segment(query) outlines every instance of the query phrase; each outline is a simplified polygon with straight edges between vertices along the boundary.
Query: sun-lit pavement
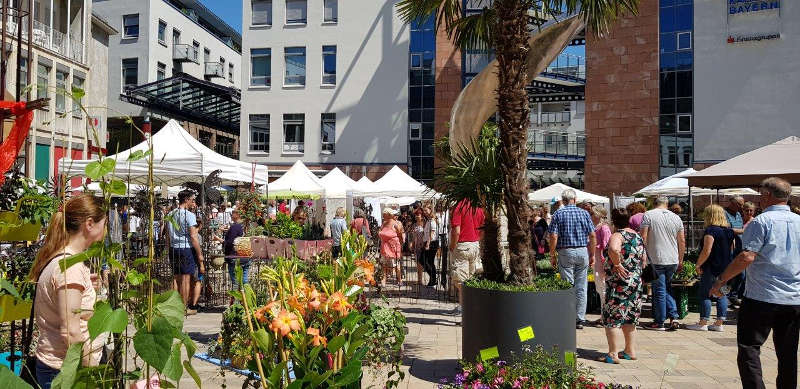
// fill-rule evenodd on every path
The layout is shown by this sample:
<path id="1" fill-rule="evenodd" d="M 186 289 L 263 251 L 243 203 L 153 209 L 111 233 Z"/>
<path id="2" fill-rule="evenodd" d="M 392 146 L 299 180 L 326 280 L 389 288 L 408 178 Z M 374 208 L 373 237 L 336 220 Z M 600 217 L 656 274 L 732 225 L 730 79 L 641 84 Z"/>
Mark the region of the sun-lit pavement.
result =
<path id="1" fill-rule="evenodd" d="M 736 325 L 727 325 L 723 333 L 688 331 L 662 332 L 638 330 L 638 361 L 624 361 L 619 365 L 608 365 L 595 360 L 606 348 L 604 329 L 589 327 L 578 331 L 578 343 L 580 362 L 592 367 L 598 379 L 604 382 L 613 382 L 647 388 L 669 388 L 680 389 L 703 388 L 740 388 L 736 359 Z M 452 377 L 457 370 L 461 349 L 461 331 L 458 318 L 445 314 L 455 306 L 451 303 L 422 299 L 390 298 L 388 303 L 406 313 L 408 324 L 408 333 L 404 347 L 404 370 L 407 376 L 400 388 L 432 388 L 441 378 Z M 219 330 L 221 313 L 203 313 L 187 318 L 185 329 L 199 343 L 215 337 Z M 777 365 L 772 340 L 768 339 L 761 351 L 765 381 L 768 388 L 774 388 Z M 195 359 L 194 363 L 204 383 L 204 387 L 215 388 L 222 386 L 223 380 L 219 373 L 219 367 Z M 226 372 L 225 383 L 232 388 L 240 388 L 244 378 L 231 372 Z M 665 362 L 669 353 L 678 355 L 677 367 L 664 375 Z M 383 387 L 381 380 L 365 372 L 363 387 Z M 181 383 L 182 387 L 195 387 L 192 380 L 185 376 Z M 691 323 L 697 320 L 698 314 L 691 314 L 682 322 Z M 588 319 L 595 320 L 598 315 L 588 315 Z M 206 346 L 198 344 L 202 353 Z"/>

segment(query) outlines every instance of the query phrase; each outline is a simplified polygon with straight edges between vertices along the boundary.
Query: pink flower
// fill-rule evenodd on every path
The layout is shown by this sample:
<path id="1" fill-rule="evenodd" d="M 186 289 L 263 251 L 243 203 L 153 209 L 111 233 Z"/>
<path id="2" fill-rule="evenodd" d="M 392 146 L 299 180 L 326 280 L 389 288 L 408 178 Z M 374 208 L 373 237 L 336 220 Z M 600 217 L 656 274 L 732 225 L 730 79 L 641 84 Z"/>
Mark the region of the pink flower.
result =
<path id="1" fill-rule="evenodd" d="M 521 387 L 521 383 L 519 379 L 518 379 L 513 382 L 512 387 L 514 389 L 520 389 Z"/>
<path id="2" fill-rule="evenodd" d="M 505 376 L 506 373 L 506 369 L 504 368 L 500 368 L 498 374 L 501 376 Z"/>
<path id="3" fill-rule="evenodd" d="M 483 373 L 485 370 L 482 364 L 481 365 L 480 363 L 476 365 L 476 371 L 479 373 Z"/>

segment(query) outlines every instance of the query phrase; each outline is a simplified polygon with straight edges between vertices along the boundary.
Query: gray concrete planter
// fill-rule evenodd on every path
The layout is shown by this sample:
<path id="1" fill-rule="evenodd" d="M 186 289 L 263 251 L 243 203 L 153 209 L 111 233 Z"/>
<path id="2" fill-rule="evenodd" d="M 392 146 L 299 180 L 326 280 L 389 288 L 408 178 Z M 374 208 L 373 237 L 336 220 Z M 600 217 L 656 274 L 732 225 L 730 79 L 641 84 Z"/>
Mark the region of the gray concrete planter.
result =
<path id="1" fill-rule="evenodd" d="M 480 354 L 480 350 L 497 346 L 501 359 L 507 360 L 511 352 L 519 353 L 524 345 L 541 345 L 548 350 L 556 346 L 563 351 L 576 351 L 576 302 L 574 288 L 552 292 L 510 292 L 472 288 L 465 285 L 463 289 L 462 344 L 462 358 L 473 362 Z M 525 342 L 520 341 L 518 330 L 528 326 L 532 327 L 535 337 Z"/>

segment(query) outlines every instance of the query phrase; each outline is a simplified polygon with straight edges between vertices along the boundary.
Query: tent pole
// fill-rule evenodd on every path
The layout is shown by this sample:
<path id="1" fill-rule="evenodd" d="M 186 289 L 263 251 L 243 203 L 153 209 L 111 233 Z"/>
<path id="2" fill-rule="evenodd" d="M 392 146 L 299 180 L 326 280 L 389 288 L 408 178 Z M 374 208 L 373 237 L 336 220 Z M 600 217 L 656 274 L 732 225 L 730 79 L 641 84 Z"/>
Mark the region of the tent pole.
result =
<path id="1" fill-rule="evenodd" d="M 693 187 L 689 186 L 689 221 L 690 219 L 689 226 L 689 232 L 691 235 L 690 240 L 691 238 L 691 246 L 693 250 L 696 247 L 695 244 L 695 238 L 693 220 L 694 211 L 693 210 L 693 203 L 692 188 Z"/>

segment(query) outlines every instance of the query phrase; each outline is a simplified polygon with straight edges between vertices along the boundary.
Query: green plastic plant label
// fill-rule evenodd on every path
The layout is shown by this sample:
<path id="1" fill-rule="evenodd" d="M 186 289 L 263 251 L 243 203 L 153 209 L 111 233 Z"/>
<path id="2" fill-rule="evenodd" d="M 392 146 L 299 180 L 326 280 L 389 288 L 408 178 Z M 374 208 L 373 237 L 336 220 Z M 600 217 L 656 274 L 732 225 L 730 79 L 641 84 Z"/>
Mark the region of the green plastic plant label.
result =
<path id="1" fill-rule="evenodd" d="M 533 339 L 535 336 L 532 326 L 528 326 L 517 330 L 521 342 L 524 342 Z"/>
<path id="2" fill-rule="evenodd" d="M 480 350 L 480 355 L 482 360 L 484 361 L 488 361 L 492 359 L 499 358 L 499 351 L 497 346 L 496 346 L 489 348 Z"/>
<path id="3" fill-rule="evenodd" d="M 565 361 L 567 365 L 574 366 L 575 364 L 575 353 L 573 352 L 565 352 Z"/>

